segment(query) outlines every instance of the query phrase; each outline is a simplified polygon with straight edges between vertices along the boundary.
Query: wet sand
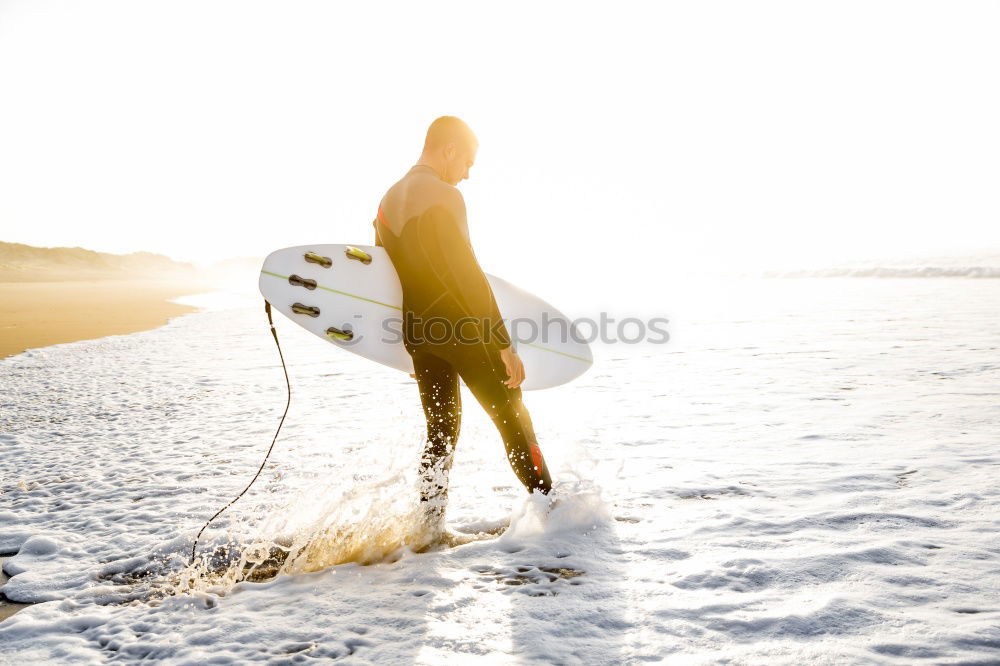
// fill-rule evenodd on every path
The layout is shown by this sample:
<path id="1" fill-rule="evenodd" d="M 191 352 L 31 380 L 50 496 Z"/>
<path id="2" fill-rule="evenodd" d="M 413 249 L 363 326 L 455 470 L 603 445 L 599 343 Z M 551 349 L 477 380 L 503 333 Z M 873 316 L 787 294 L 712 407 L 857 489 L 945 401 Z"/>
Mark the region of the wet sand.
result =
<path id="1" fill-rule="evenodd" d="M 9 578 L 3 571 L 2 568 L 7 559 L 10 559 L 11 555 L 0 556 L 0 622 L 10 617 L 19 611 L 33 604 L 18 603 L 7 600 L 2 594 L 2 588 Z"/>
<path id="2" fill-rule="evenodd" d="M 19 353 L 25 350 L 74 341 L 135 332 L 159 327 L 173 317 L 195 311 L 194 307 L 166 302 L 171 298 L 211 290 L 206 282 L 101 280 L 26 282 L 0 282 L 0 359 Z"/>

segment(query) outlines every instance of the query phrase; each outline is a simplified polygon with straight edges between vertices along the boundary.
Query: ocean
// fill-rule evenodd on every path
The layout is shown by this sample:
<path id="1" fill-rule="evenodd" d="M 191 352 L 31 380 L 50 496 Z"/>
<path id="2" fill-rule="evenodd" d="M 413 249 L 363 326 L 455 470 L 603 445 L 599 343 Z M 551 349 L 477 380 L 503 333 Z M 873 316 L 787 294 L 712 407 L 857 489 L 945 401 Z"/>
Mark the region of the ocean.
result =
<path id="1" fill-rule="evenodd" d="M 157 659 L 170 663 L 295 663 L 344 657 L 348 663 L 524 663 L 829 664 L 996 663 L 1000 644 L 1000 280 L 947 278 L 792 278 L 698 281 L 671 284 L 637 316 L 669 318 L 668 343 L 596 344 L 594 368 L 570 385 L 524 395 L 561 501 L 552 509 L 525 495 L 507 464 L 498 435 L 469 394 L 451 480 L 448 525 L 465 533 L 509 527 L 500 537 L 420 554 L 400 546 L 413 524 L 416 470 L 424 429 L 415 383 L 405 375 L 337 350 L 281 318 L 277 323 L 292 385 L 291 407 L 269 463 L 253 488 L 206 531 L 199 552 L 212 563 L 187 567 L 192 540 L 204 521 L 240 492 L 257 470 L 285 407 L 284 378 L 261 304 L 245 294 L 210 294 L 189 301 L 204 308 L 151 331 L 37 349 L 0 361 L 0 554 L 9 554 L 3 596 L 34 604 L 0 624 L 0 662 L 25 663 Z M 259 562 L 275 544 L 292 542 L 306 550 L 278 575 L 243 581 L 246 562 Z"/>

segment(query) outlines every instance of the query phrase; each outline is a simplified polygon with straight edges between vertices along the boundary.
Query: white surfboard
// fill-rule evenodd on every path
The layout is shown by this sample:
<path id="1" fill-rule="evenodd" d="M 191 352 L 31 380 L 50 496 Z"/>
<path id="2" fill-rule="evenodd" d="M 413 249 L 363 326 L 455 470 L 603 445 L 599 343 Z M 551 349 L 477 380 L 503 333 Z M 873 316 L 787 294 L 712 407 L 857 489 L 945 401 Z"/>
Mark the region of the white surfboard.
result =
<path id="1" fill-rule="evenodd" d="M 402 291 L 397 274 L 385 250 L 380 247 L 359 245 L 318 244 L 280 249 L 268 255 L 260 272 L 259 289 L 271 306 L 309 331 L 338 347 L 404 372 L 412 372 L 412 362 L 402 343 Z M 487 275 L 499 308 L 524 363 L 526 376 L 522 388 L 527 390 L 554 387 L 576 378 L 591 366 L 593 358 L 587 342 L 574 338 L 569 319 L 545 301 L 497 277 Z"/>

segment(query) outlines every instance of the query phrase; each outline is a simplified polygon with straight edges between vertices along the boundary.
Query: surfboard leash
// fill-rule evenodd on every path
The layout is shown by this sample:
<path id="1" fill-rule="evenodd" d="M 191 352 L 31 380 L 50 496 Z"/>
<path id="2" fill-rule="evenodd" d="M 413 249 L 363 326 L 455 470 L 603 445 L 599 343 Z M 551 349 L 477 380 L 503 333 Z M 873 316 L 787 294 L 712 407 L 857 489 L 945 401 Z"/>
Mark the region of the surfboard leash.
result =
<path id="1" fill-rule="evenodd" d="M 211 517 L 201 528 L 195 538 L 191 551 L 189 566 L 194 564 L 197 545 L 201 535 L 215 519 L 239 500 L 250 488 L 259 477 L 267 463 L 272 452 L 281 429 L 290 407 L 291 395 L 291 389 L 289 377 L 273 320 L 270 303 L 265 300 L 265 310 L 272 335 L 274 339 L 279 353 L 286 382 L 287 392 L 287 400 L 285 409 L 269 448 L 257 472 L 245 488 L 230 502 Z"/>

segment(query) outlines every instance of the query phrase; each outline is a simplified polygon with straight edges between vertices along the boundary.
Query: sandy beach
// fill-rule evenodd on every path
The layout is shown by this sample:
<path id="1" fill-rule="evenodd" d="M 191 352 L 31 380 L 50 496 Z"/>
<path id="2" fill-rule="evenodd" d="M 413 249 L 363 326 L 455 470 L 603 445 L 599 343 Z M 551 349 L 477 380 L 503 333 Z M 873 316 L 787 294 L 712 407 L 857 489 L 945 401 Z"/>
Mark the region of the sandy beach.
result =
<path id="1" fill-rule="evenodd" d="M 203 282 L 163 280 L 153 281 L 109 280 L 86 280 L 82 281 L 19 282 L 0 282 L 0 358 L 5 358 L 28 349 L 75 341 L 136 332 L 161 326 L 173 317 L 194 311 L 193 307 L 167 302 L 171 298 L 207 290 Z"/>

